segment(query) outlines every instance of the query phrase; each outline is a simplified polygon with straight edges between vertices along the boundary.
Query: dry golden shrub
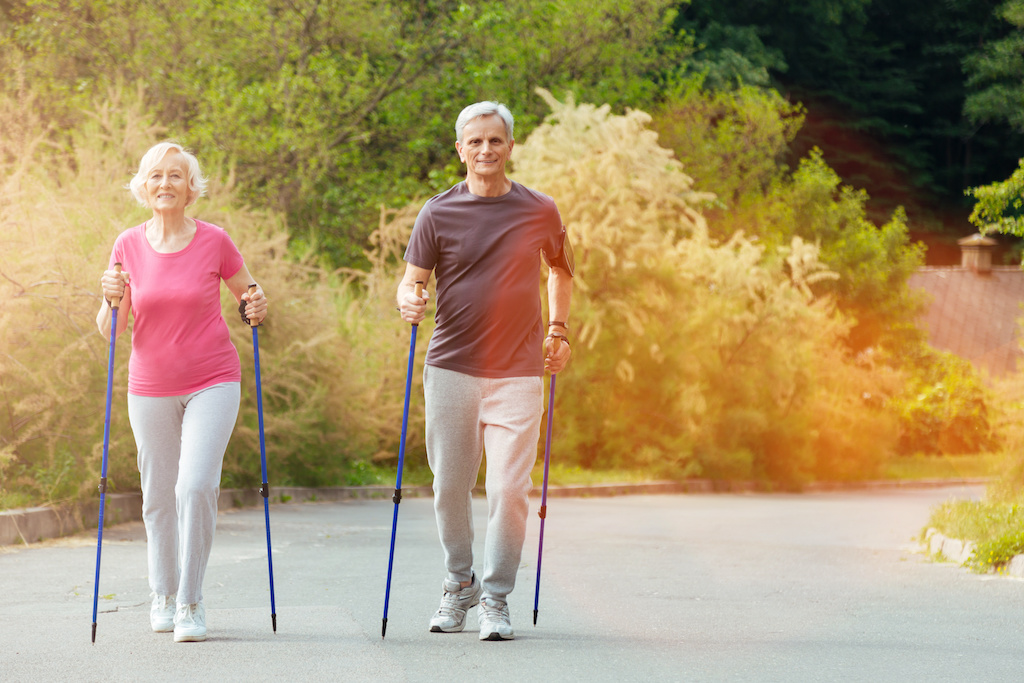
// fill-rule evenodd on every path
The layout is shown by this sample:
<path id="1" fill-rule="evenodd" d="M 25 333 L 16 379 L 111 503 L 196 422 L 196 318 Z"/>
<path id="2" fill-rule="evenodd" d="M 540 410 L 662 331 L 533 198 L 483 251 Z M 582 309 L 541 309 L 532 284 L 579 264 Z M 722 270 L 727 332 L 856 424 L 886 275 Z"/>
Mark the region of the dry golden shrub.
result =
<path id="1" fill-rule="evenodd" d="M 96 331 L 94 320 L 100 302 L 98 281 L 117 233 L 148 218 L 124 187 L 145 150 L 167 134 L 147 116 L 144 91 L 118 87 L 83 115 L 81 126 L 71 131 L 52 131 L 34 111 L 31 93 L 0 101 L 0 329 L 0 506 L 51 501 L 94 495 L 101 464 L 108 344 Z M 390 447 L 391 429 L 378 429 L 366 415 L 376 417 L 382 382 L 370 371 L 384 353 L 373 340 L 402 333 L 398 320 L 377 320 L 350 279 L 319 268 L 315 254 L 290 254 L 287 227 L 279 215 L 254 210 L 242 204 L 230 168 L 215 160 L 203 169 L 212 177 L 207 195 L 189 213 L 225 228 L 234 239 L 272 303 L 269 318 L 259 333 L 269 478 L 272 484 L 321 485 L 366 479 L 359 464 Z M 242 362 L 242 404 L 237 429 L 224 460 L 224 486 L 251 485 L 261 481 L 251 331 L 239 321 L 236 303 L 224 287 L 222 291 L 224 314 Z M 114 490 L 134 490 L 138 487 L 135 447 L 126 416 L 127 362 L 130 351 L 130 330 L 117 341 L 108 478 Z M 349 344 L 350 339 L 366 340 L 361 347 Z"/>
<path id="2" fill-rule="evenodd" d="M 552 114 L 515 152 L 515 179 L 555 198 L 577 250 L 577 274 L 571 324 L 576 340 L 574 359 L 560 386 L 557 419 L 561 458 L 583 465 L 645 467 L 665 477 L 753 478 L 793 486 L 816 476 L 867 474 L 895 437 L 888 425 L 866 430 L 879 417 L 862 397 L 878 384 L 843 352 L 840 341 L 848 328 L 828 299 L 815 299 L 810 285 L 834 276 L 818 259 L 818 247 L 795 238 L 788 247 L 769 254 L 761 244 L 738 233 L 722 243 L 711 239 L 700 209 L 712 196 L 694 191 L 682 167 L 647 128 L 651 118 L 637 110 L 614 116 L 607 107 L 556 101 L 548 92 L 538 91 L 552 107 Z M 838 437 L 853 425 L 876 438 L 869 451 Z M 839 449 L 838 463 L 825 449 Z"/>

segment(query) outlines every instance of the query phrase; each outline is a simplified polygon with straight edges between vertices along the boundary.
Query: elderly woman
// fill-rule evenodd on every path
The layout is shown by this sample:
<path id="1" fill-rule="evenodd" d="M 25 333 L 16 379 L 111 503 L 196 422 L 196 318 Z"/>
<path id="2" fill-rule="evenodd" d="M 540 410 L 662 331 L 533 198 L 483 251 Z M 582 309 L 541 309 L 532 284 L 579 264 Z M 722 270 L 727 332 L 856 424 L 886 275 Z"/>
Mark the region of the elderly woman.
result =
<path id="1" fill-rule="evenodd" d="M 138 202 L 152 211 L 152 218 L 119 234 L 101 281 L 104 299 L 96 319 L 100 333 L 109 338 L 111 323 L 110 300 L 119 297 L 121 311 L 130 311 L 134 319 L 127 399 L 129 420 L 137 445 L 148 546 L 149 583 L 154 596 L 149 618 L 154 632 L 174 632 L 175 642 L 206 640 L 202 585 L 214 534 L 223 457 L 237 417 L 240 398 L 240 360 L 221 312 L 220 285 L 222 278 L 239 303 L 244 317 L 262 322 L 267 314 L 267 300 L 259 285 L 250 295 L 247 288 L 254 282 L 238 249 L 223 229 L 185 215 L 186 209 L 204 194 L 206 182 L 195 156 L 174 142 L 163 142 L 152 147 L 141 159 L 138 172 L 127 186 Z M 128 315 L 118 316 L 117 335 L 127 329 Z M 123 273 L 114 269 L 115 263 L 122 263 Z"/>

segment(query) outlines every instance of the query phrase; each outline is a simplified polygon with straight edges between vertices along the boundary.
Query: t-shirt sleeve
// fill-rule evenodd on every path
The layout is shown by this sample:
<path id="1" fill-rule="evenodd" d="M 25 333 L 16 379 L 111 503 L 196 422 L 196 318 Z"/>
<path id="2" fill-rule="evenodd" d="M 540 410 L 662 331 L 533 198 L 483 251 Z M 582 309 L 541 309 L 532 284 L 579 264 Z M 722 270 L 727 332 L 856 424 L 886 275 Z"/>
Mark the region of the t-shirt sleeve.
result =
<path id="1" fill-rule="evenodd" d="M 552 200 L 544 214 L 544 223 L 545 227 L 544 238 L 542 249 L 548 261 L 555 259 L 561 254 L 564 239 L 566 239 L 566 233 L 557 208 Z"/>
<path id="2" fill-rule="evenodd" d="M 431 211 L 431 205 L 428 200 L 417 216 L 404 257 L 405 261 L 415 266 L 430 270 L 434 269 L 438 259 L 438 248 Z"/>
<path id="3" fill-rule="evenodd" d="M 123 266 L 125 262 L 125 250 L 124 245 L 125 235 L 121 234 L 115 240 L 109 260 L 108 265 L 108 269 L 112 269 L 116 263 L 121 263 Z"/>
<path id="4" fill-rule="evenodd" d="M 222 278 L 226 280 L 230 278 L 237 273 L 242 266 L 244 262 L 242 255 L 226 231 L 222 231 L 222 241 L 220 261 L 220 273 Z"/>

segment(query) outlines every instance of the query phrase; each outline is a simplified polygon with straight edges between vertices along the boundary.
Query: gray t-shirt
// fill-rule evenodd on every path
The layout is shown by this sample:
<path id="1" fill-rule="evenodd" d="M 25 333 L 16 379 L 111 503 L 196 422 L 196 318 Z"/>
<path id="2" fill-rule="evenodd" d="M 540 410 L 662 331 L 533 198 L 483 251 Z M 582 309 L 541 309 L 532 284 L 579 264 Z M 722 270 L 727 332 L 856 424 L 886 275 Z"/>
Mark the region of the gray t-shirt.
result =
<path id="1" fill-rule="evenodd" d="M 464 181 L 427 201 L 417 217 L 404 258 L 412 265 L 434 271 L 436 282 L 436 329 L 430 341 L 426 363 L 478 377 L 497 378 L 543 375 L 543 329 L 541 313 L 540 286 L 541 250 L 550 258 L 558 254 L 562 246 L 562 223 L 553 199 L 512 181 L 511 191 L 500 197 L 483 197 L 472 194 Z"/>

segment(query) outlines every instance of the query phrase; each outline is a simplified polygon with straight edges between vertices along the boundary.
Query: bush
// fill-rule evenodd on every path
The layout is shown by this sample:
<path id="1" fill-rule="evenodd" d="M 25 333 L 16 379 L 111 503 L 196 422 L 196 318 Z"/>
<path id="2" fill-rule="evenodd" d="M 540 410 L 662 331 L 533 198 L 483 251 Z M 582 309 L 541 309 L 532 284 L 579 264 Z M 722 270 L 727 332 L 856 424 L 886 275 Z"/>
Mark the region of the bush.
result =
<path id="1" fill-rule="evenodd" d="M 95 330 L 94 318 L 100 303 L 98 281 L 117 233 L 148 218 L 123 188 L 144 151 L 161 138 L 162 130 L 147 116 L 142 93 L 119 89 L 94 106 L 77 129 L 57 134 L 35 115 L 30 92 L 17 99 L 0 97 L 0 295 L 4 302 L 0 318 L 0 497 L 18 504 L 52 502 L 94 494 L 101 463 L 108 344 Z M 395 316 L 379 316 L 383 301 L 366 304 L 361 286 L 318 266 L 314 254 L 305 257 L 289 252 L 287 228 L 278 214 L 245 208 L 228 168 L 205 163 L 212 184 L 194 211 L 200 216 L 230 232 L 272 303 L 270 316 L 259 332 L 269 477 L 273 484 L 330 485 L 367 477 L 363 463 L 383 452 L 395 452 L 400 413 L 403 369 L 381 371 L 391 360 L 388 339 L 409 334 Z M 237 427 L 224 459 L 224 486 L 250 486 L 261 481 L 251 331 L 237 321 L 237 304 L 225 288 L 222 292 L 224 314 L 242 363 L 242 403 Z M 130 327 L 116 348 L 108 480 L 113 491 L 138 490 L 134 440 L 126 417 L 127 361 L 130 354 Z"/>
<path id="2" fill-rule="evenodd" d="M 740 233 L 721 243 L 713 240 L 698 209 L 712 197 L 694 191 L 690 179 L 648 128 L 650 117 L 638 111 L 615 117 L 607 108 L 562 103 L 543 92 L 554 112 L 517 150 L 515 178 L 555 197 L 577 249 L 577 270 L 572 319 L 577 338 L 573 362 L 560 385 L 559 452 L 587 467 L 645 466 L 654 474 L 678 477 L 698 475 L 731 479 L 751 478 L 784 486 L 798 485 L 816 476 L 853 476 L 868 473 L 895 443 L 895 430 L 877 403 L 862 398 L 879 383 L 843 349 L 848 322 L 836 313 L 829 298 L 814 296 L 816 285 L 835 277 L 818 259 L 818 248 L 798 238 L 772 252 Z M 842 436 L 843 431 L 867 427 L 857 434 L 872 439 L 870 443 Z"/>
<path id="3" fill-rule="evenodd" d="M 774 91 L 746 86 L 726 91 L 704 89 L 702 79 L 693 78 L 685 82 L 659 111 L 655 123 L 663 144 L 671 148 L 701 188 L 714 191 L 720 199 L 708 213 L 710 235 L 723 240 L 739 230 L 766 245 L 770 251 L 788 246 L 795 236 L 819 246 L 819 259 L 839 277 L 818 282 L 815 292 L 833 297 L 840 311 L 854 323 L 845 342 L 856 354 L 870 347 L 913 345 L 922 339 L 913 322 L 922 305 L 921 298 L 907 289 L 907 279 L 923 261 L 922 247 L 910 243 L 905 214 L 899 209 L 886 223 L 876 226 L 866 216 L 867 193 L 846 186 L 816 150 L 790 171 L 786 164 L 790 156 L 789 145 L 803 122 L 803 108 L 786 101 Z"/>
<path id="4" fill-rule="evenodd" d="M 984 452 L 994 447 L 997 442 L 992 426 L 989 405 L 994 399 L 992 391 L 985 386 L 977 370 L 967 361 L 947 352 L 941 352 L 920 344 L 915 354 L 906 353 L 902 365 L 913 371 L 903 390 L 889 400 L 889 407 L 900 422 L 899 448 L 902 453 L 960 454 Z"/>

